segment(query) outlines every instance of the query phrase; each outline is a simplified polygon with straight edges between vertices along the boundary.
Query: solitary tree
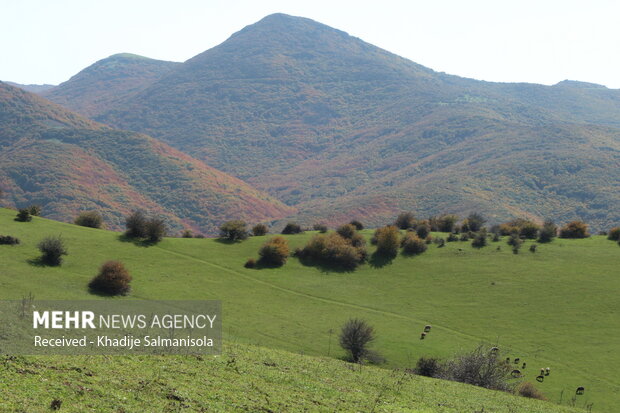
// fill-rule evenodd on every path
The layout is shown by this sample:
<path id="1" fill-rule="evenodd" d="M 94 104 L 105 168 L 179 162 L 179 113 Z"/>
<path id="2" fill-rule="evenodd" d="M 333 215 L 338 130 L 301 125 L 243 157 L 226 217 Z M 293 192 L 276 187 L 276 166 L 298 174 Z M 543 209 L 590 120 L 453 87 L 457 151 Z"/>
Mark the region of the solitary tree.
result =
<path id="1" fill-rule="evenodd" d="M 269 231 L 268 227 L 265 224 L 259 223 L 252 228 L 252 234 L 255 236 L 262 236 L 266 235 Z"/>
<path id="2" fill-rule="evenodd" d="M 351 361 L 355 363 L 362 361 L 369 351 L 368 346 L 375 338 L 374 328 L 368 324 L 363 320 L 355 318 L 356 319 L 349 319 L 343 326 L 340 335 L 340 346 L 349 353 Z"/>
<path id="3" fill-rule="evenodd" d="M 220 238 L 226 239 L 230 241 L 234 241 L 243 240 L 248 237 L 248 233 L 245 222 L 241 220 L 232 220 L 224 223 L 220 228 Z"/>
<path id="4" fill-rule="evenodd" d="M 414 228 L 416 224 L 416 220 L 414 214 L 410 212 L 403 212 L 398 215 L 398 216 L 395 221 L 394 225 L 399 228 L 401 229 L 405 229 Z"/>
<path id="5" fill-rule="evenodd" d="M 138 210 L 126 217 L 126 236 L 130 238 L 142 238 L 146 237 L 146 227 L 147 219 L 143 211 Z"/>
<path id="6" fill-rule="evenodd" d="M 98 275 L 91 280 L 89 284 L 90 289 L 96 292 L 111 295 L 124 295 L 128 293 L 130 289 L 130 282 L 132 278 L 127 270 L 121 262 L 117 261 L 107 261 L 102 266 Z"/>
<path id="7" fill-rule="evenodd" d="M 45 238 L 39 242 L 38 247 L 42 254 L 41 261 L 49 265 L 56 266 L 60 265 L 62 262 L 62 256 L 68 255 L 68 252 L 64 242 L 60 236 L 50 236 Z"/>
<path id="8" fill-rule="evenodd" d="M 480 214 L 475 212 L 468 215 L 467 220 L 467 230 L 469 231 L 476 232 L 480 230 L 486 222 L 486 219 Z M 462 229 L 465 230 L 465 228 Z"/>
<path id="9" fill-rule="evenodd" d="M 77 217 L 74 222 L 76 225 L 93 228 L 101 228 L 103 224 L 103 219 L 100 213 L 96 211 L 87 211 L 80 213 L 78 217 Z"/>

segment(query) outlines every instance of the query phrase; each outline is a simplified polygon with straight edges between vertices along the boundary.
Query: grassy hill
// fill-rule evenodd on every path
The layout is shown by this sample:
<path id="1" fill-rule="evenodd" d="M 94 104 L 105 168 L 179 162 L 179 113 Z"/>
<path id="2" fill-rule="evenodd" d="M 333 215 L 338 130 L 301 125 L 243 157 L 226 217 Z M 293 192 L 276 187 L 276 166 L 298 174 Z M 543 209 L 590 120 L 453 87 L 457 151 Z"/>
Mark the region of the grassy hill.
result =
<path id="1" fill-rule="evenodd" d="M 0 188 L 6 193 L 4 205 L 24 207 L 34 203 L 44 206 L 44 215 L 59 220 L 72 221 L 80 211 L 95 209 L 103 213 L 107 226 L 120 229 L 124 222 L 124 216 L 136 209 L 143 209 L 164 216 L 175 233 L 185 227 L 212 234 L 223 221 L 240 216 L 253 222 L 286 217 L 295 210 L 237 179 L 210 167 L 146 135 L 116 130 L 91 121 L 37 96 L 0 82 Z"/>
<path id="2" fill-rule="evenodd" d="M 152 59 L 128 53 L 120 53 L 105 58 L 84 69 L 67 81 L 57 86 L 38 92 L 43 96 L 76 112 L 86 116 L 90 116 L 110 109 L 118 100 L 138 92 L 177 66 L 180 63 Z"/>
<path id="3" fill-rule="evenodd" d="M 399 256 L 389 264 L 373 261 L 350 273 L 303 265 L 292 257 L 282 269 L 247 269 L 242 266 L 248 257 L 256 257 L 258 247 L 269 237 L 255 237 L 234 245 L 211 239 L 166 239 L 156 246 L 146 247 L 122 241 L 118 233 L 91 229 L 36 218 L 30 223 L 13 222 L 14 211 L 0 209 L 0 234 L 18 236 L 23 242 L 17 247 L 0 246 L 0 284 L 1 298 L 19 299 L 31 292 L 38 299 L 103 299 L 88 293 L 87 284 L 102 262 L 113 258 L 124 262 L 134 278 L 132 293 L 126 299 L 222 299 L 225 345 L 241 344 L 230 353 L 256 352 L 276 359 L 278 353 L 244 347 L 248 344 L 317 356 L 342 357 L 336 341 L 339 328 L 350 316 L 363 318 L 376 328 L 378 337 L 373 347 L 389 360 L 386 367 L 412 368 L 419 356 L 448 357 L 455 352 L 472 349 L 482 343 L 501 347 L 506 355 L 526 361 L 525 379 L 532 382 L 541 367 L 551 367 L 552 374 L 536 386 L 553 402 L 567 404 L 578 386 L 586 386 L 586 394 L 578 399 L 578 406 L 594 403 L 594 411 L 611 411 L 619 403 L 620 383 L 616 368 L 616 344 L 620 338 L 617 327 L 618 245 L 599 236 L 581 240 L 559 240 L 540 246 L 535 254 L 528 252 L 527 243 L 518 255 L 512 254 L 504 239 L 478 251 L 465 242 L 448 243 L 444 249 L 431 245 L 425 254 L 412 258 Z M 195 398 L 189 384 L 174 384 L 171 377 L 183 369 L 173 362 L 145 361 L 160 366 L 164 379 L 128 378 L 129 386 L 137 386 L 136 379 L 156 382 L 135 399 L 166 403 L 155 389 L 174 387 L 194 403 Z M 28 261 L 38 256 L 35 246 L 41 237 L 62 234 L 70 253 L 60 268 L 33 266 Z M 100 380 L 108 367 L 96 367 L 96 357 L 71 361 L 51 360 L 46 361 L 26 360 L 18 363 L 82 365 L 99 372 L 93 380 Z M 250 374 L 249 381 L 255 403 L 264 403 L 267 386 Z M 481 405 L 459 410 L 460 402 L 452 401 L 436 406 L 457 411 L 480 411 Z M 312 234 L 287 236 L 293 248 L 304 245 Z M 274 373 L 279 385 L 296 387 L 295 378 Z M 424 324 L 433 324 L 433 330 L 426 340 L 418 339 Z M 411 381 L 413 389 L 426 383 L 450 392 L 448 385 Z M 372 398 L 361 381 L 355 397 Z M 269 392 L 268 400 L 294 400 Z M 406 397 L 425 397 L 424 392 L 405 392 Z M 115 398 L 125 396 L 120 386 L 114 386 Z M 141 358 L 127 360 L 126 372 Z M 312 379 L 312 383 L 321 382 L 320 376 L 311 372 Z M 422 403 L 421 411 L 438 411 Z M 218 370 L 223 360 L 210 360 Z M 91 396 L 103 394 L 100 386 Z M 193 384 L 192 374 L 183 377 Z M 313 358 L 299 363 L 315 363 Z M 511 411 L 537 411 L 524 408 Z M 260 360 L 246 363 L 260 365 Z M 204 370 L 206 384 L 209 371 Z"/>
<path id="4" fill-rule="evenodd" d="M 313 357 L 260 347 L 229 343 L 221 357 L 62 357 L 0 357 L 3 367 L 0 371 L 0 391 L 3 395 L 1 411 L 38 413 L 48 412 L 50 403 L 56 399 L 63 402 L 60 411 L 75 412 L 89 411 L 104 412 L 140 412 L 147 408 L 151 413 L 180 411 L 201 412 L 205 411 L 298 412 L 399 412 L 424 413 L 437 412 L 470 413 L 479 412 L 576 413 L 584 410 L 533 400 L 462 384 L 442 381 L 374 367 L 354 367 L 344 362 L 323 357 Z"/>
<path id="5" fill-rule="evenodd" d="M 183 63 L 135 93 L 120 97 L 109 109 L 91 113 L 94 119 L 118 127 L 147 133 L 215 167 L 247 181 L 299 210 L 299 217 L 309 223 L 318 217 L 336 223 L 354 207 L 360 218 L 378 225 L 400 210 L 415 209 L 424 216 L 448 211 L 461 214 L 478 210 L 497 222 L 516 217 L 551 218 L 561 221 L 584 219 L 600 230 L 620 221 L 620 182 L 615 170 L 620 167 L 620 92 L 595 85 L 567 81 L 554 86 L 481 82 L 436 72 L 309 19 L 274 14 L 237 32 L 223 43 Z"/>

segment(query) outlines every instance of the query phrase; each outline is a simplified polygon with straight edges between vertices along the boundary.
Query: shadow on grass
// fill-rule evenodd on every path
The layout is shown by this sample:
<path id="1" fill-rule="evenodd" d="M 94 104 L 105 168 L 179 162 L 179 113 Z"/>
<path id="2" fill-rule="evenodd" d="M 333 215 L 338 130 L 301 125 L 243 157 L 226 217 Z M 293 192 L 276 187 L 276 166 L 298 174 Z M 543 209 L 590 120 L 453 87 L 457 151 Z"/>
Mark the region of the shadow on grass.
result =
<path id="1" fill-rule="evenodd" d="M 393 260 L 396 257 L 392 256 L 390 256 L 386 255 L 375 252 L 371 255 L 371 257 L 369 261 L 370 266 L 374 268 L 381 268 L 387 265 L 391 265 Z"/>
<path id="2" fill-rule="evenodd" d="M 215 238 L 215 242 L 216 242 L 227 245 L 232 245 L 240 243 L 244 241 L 245 240 L 232 240 L 225 238 L 221 238 L 217 237 L 219 238 Z"/>
<path id="3" fill-rule="evenodd" d="M 310 267 L 314 267 L 320 270 L 321 272 L 326 274 L 331 273 L 350 273 L 355 271 L 355 268 L 350 268 L 320 260 L 298 257 L 299 261 L 303 266 Z"/>
<path id="4" fill-rule="evenodd" d="M 144 247 L 148 247 L 156 245 L 158 242 L 151 241 L 147 239 L 135 238 L 130 237 L 123 233 L 118 236 L 118 240 L 122 242 L 132 243 L 136 246 Z"/>
<path id="5" fill-rule="evenodd" d="M 61 261 L 60 263 L 51 263 L 47 261 L 42 257 L 38 257 L 36 258 L 32 258 L 27 260 L 28 264 L 38 267 L 56 267 L 61 265 Z"/>

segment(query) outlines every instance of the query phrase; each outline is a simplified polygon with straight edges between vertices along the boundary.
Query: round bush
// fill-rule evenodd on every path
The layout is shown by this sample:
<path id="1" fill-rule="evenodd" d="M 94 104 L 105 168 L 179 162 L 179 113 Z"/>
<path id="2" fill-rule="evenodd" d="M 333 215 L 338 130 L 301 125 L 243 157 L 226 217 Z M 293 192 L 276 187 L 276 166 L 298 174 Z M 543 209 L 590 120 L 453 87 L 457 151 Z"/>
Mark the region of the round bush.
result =
<path id="1" fill-rule="evenodd" d="M 413 255 L 420 254 L 426 251 L 427 245 L 424 240 L 412 232 L 408 232 L 403 239 L 402 242 L 403 253 L 409 255 Z"/>
<path id="2" fill-rule="evenodd" d="M 260 262 L 261 264 L 269 266 L 280 266 L 284 265 L 290 253 L 287 239 L 280 236 L 276 236 L 265 243 L 259 250 Z"/>
<path id="3" fill-rule="evenodd" d="M 340 236 L 347 239 L 351 239 L 356 233 L 356 228 L 354 225 L 350 224 L 347 224 L 340 226 L 336 231 Z"/>
<path id="4" fill-rule="evenodd" d="M 103 219 L 101 215 L 96 211 L 87 211 L 79 214 L 79 216 L 75 219 L 74 223 L 80 226 L 94 228 L 98 228 L 96 229 L 102 228 L 103 223 Z"/>
<path id="5" fill-rule="evenodd" d="M 64 243 L 60 236 L 51 236 L 43 239 L 38 245 L 38 249 L 42 252 L 41 261 L 49 265 L 56 266 L 62 264 L 62 257 L 69 254 Z"/>
<path id="6" fill-rule="evenodd" d="M 364 229 L 364 225 L 358 220 L 354 220 L 350 221 L 351 226 L 352 225 L 359 231 Z"/>
<path id="7" fill-rule="evenodd" d="M 575 239 L 586 238 L 590 236 L 588 232 L 588 225 L 581 221 L 574 221 L 567 224 L 561 228 L 560 233 L 560 238 L 566 238 Z"/>
<path id="8" fill-rule="evenodd" d="M 288 222 L 282 232 L 282 234 L 298 234 L 302 232 L 301 226 L 298 224 L 294 222 Z"/>
<path id="9" fill-rule="evenodd" d="M 129 291 L 132 278 L 127 270 L 121 262 L 117 261 L 107 261 L 101 267 L 98 275 L 91 280 L 89 287 L 92 291 L 109 295 L 126 295 Z"/>
<path id="10" fill-rule="evenodd" d="M 220 238 L 225 239 L 231 241 L 238 241 L 247 239 L 248 234 L 245 222 L 241 220 L 232 220 L 224 223 L 220 228 Z"/>
<path id="11" fill-rule="evenodd" d="M 620 227 L 615 227 L 608 231 L 608 240 L 616 241 L 620 241 Z"/>
<path id="12" fill-rule="evenodd" d="M 269 231 L 267 226 L 265 224 L 259 223 L 252 228 L 252 234 L 255 236 L 262 236 L 266 235 Z"/>
<path id="13" fill-rule="evenodd" d="M 400 234 L 396 226 L 385 226 L 387 227 L 378 228 L 375 232 L 374 237 L 373 237 L 376 241 L 377 248 L 376 252 L 380 255 L 388 257 L 396 257 L 400 243 Z"/>
<path id="14" fill-rule="evenodd" d="M 6 235 L 8 236 L 0 236 L 0 245 L 17 245 L 21 242 L 20 241 L 18 238 L 10 236 Z"/>

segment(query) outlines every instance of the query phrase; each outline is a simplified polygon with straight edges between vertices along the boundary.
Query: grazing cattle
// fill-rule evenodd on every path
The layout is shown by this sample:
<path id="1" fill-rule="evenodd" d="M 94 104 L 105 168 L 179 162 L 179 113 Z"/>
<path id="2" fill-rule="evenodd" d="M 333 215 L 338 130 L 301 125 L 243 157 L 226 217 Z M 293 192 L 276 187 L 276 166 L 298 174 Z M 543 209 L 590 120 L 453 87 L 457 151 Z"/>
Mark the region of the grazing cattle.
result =
<path id="1" fill-rule="evenodd" d="M 526 367 L 526 362 L 523 362 L 522 369 L 525 369 Z"/>
<path id="2" fill-rule="evenodd" d="M 582 386 L 578 387 L 576 391 L 576 395 L 583 395 L 585 390 L 586 389 Z"/>
<path id="3" fill-rule="evenodd" d="M 545 376 L 549 376 L 550 374 L 550 369 L 548 366 L 545 370 Z"/>
<path id="4" fill-rule="evenodd" d="M 544 375 L 540 375 L 536 377 L 536 380 L 539 382 L 543 382 L 544 380 Z"/>
<path id="5" fill-rule="evenodd" d="M 497 347 L 493 347 L 490 349 L 490 353 L 493 354 L 497 354 L 499 352 L 499 348 Z"/>
<path id="6" fill-rule="evenodd" d="M 432 327 L 431 325 L 426 325 L 424 328 L 424 332 L 430 332 L 430 331 Z"/>
<path id="7" fill-rule="evenodd" d="M 518 378 L 521 377 L 521 371 L 519 369 L 515 369 L 511 372 L 511 376 L 514 378 Z"/>
<path id="8" fill-rule="evenodd" d="M 518 364 L 520 360 L 520 358 L 515 358 L 514 360 L 514 364 Z"/>
<path id="9" fill-rule="evenodd" d="M 425 339 L 427 333 L 426 332 L 422 332 L 420 338 L 421 340 Z"/>

